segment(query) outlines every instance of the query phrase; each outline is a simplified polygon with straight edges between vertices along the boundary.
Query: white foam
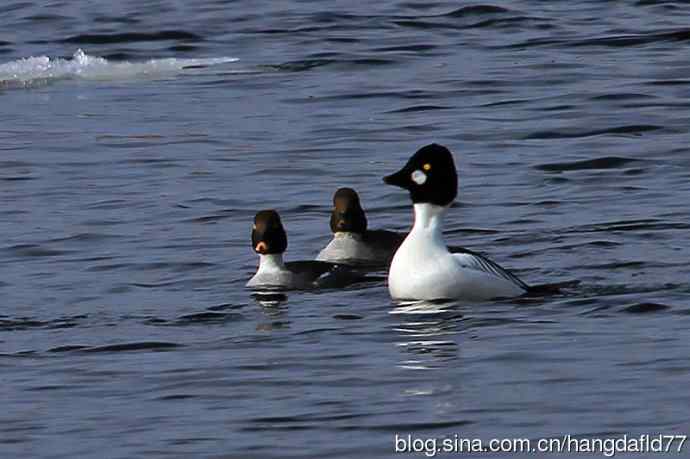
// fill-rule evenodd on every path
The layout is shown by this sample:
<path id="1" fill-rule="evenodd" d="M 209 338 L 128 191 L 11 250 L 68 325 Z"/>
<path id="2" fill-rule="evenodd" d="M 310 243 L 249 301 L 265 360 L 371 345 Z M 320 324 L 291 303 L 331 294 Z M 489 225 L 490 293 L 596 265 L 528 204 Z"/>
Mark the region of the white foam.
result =
<path id="1" fill-rule="evenodd" d="M 137 62 L 120 61 L 112 62 L 101 57 L 88 55 L 80 49 L 74 53 L 72 59 L 52 58 L 45 56 L 32 57 L 20 59 L 0 65 L 0 83 L 25 85 L 37 82 L 47 82 L 58 79 L 116 80 L 121 79 L 152 78 L 171 76 L 189 68 L 204 67 L 238 61 L 238 59 L 229 57 L 209 58 L 174 58 L 152 59 L 147 61 Z"/>

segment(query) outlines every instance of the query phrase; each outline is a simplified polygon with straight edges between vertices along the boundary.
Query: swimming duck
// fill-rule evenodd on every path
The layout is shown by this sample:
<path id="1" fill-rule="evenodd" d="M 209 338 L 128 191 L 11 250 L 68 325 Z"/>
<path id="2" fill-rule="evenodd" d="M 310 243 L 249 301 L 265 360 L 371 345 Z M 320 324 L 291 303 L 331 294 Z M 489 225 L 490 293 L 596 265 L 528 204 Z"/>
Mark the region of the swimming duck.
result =
<path id="1" fill-rule="evenodd" d="M 519 296 L 530 291 L 530 287 L 516 276 L 484 256 L 469 250 L 456 248 L 456 253 L 450 253 L 443 239 L 443 218 L 457 195 L 457 173 L 452 154 L 446 147 L 432 143 L 419 149 L 401 170 L 384 178 L 384 183 L 408 190 L 413 203 L 414 213 L 414 226 L 395 253 L 389 270 L 388 285 L 391 297 L 400 300 L 425 300 L 448 299 L 485 300 Z"/>
<path id="2" fill-rule="evenodd" d="M 310 260 L 306 261 L 284 262 L 283 255 L 287 248 L 288 243 L 287 236 L 278 213 L 274 210 L 262 210 L 256 214 L 251 236 L 253 249 L 259 256 L 259 264 L 257 272 L 247 283 L 247 287 L 258 288 L 273 288 L 289 290 L 296 289 L 330 288 L 344 286 L 362 279 L 362 275 L 348 267 L 328 262 Z"/>
<path id="3" fill-rule="evenodd" d="M 316 260 L 356 264 L 388 264 L 407 234 L 384 230 L 368 230 L 366 215 L 361 206 L 359 197 L 356 191 L 351 188 L 339 188 L 333 196 L 333 207 L 330 219 L 330 227 L 334 237 L 325 248 L 321 250 Z"/>

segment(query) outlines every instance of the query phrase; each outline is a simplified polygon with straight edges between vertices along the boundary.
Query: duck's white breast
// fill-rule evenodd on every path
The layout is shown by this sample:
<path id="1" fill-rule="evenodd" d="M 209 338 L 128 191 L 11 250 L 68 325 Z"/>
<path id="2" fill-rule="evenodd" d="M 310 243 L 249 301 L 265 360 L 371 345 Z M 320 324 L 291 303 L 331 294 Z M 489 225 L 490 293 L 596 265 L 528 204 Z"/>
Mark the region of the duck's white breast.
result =
<path id="1" fill-rule="evenodd" d="M 363 241 L 360 237 L 354 236 L 347 233 L 337 233 L 327 246 L 317 256 L 316 260 L 321 261 L 338 262 L 348 260 L 375 261 L 382 257 L 380 253 L 368 244 Z"/>
<path id="2" fill-rule="evenodd" d="M 247 287 L 273 287 L 294 288 L 294 277 L 292 273 L 288 271 L 277 271 L 273 272 L 257 272 L 246 284 Z"/>

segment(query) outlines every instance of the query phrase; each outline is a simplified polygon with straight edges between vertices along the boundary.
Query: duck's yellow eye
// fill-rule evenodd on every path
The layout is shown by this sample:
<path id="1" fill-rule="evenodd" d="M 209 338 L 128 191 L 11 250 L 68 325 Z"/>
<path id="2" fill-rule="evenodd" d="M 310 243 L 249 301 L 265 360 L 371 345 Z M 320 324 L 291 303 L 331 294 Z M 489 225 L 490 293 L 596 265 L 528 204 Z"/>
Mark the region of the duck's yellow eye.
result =
<path id="1" fill-rule="evenodd" d="M 431 170 L 431 164 L 427 163 L 426 162 L 423 166 L 423 168 L 426 172 L 427 171 Z"/>

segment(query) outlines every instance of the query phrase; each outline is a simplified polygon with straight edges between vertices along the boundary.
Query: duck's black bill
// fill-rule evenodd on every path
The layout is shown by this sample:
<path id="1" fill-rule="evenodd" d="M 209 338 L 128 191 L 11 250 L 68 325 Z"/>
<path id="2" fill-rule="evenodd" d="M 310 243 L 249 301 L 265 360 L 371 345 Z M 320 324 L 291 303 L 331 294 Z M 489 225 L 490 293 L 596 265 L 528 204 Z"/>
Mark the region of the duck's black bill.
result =
<path id="1" fill-rule="evenodd" d="M 401 170 L 391 175 L 389 175 L 383 178 L 384 183 L 391 185 L 397 186 L 404 189 L 409 189 L 410 185 L 410 177 L 408 173 L 405 169 L 401 169 Z"/>

